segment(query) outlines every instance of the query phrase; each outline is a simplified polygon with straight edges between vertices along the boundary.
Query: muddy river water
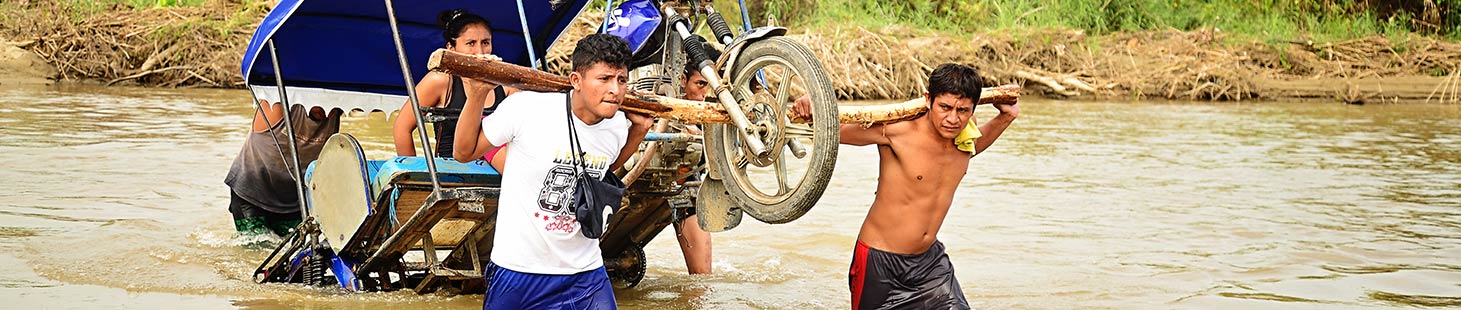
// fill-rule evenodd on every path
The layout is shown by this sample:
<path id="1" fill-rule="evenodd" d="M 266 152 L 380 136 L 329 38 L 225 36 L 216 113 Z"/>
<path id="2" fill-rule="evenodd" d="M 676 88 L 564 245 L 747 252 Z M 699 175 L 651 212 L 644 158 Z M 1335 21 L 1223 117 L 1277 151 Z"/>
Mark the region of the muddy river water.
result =
<path id="1" fill-rule="evenodd" d="M 988 152 L 974 159 L 939 238 L 946 244 L 964 291 L 976 308 L 1055 309 L 1259 309 L 1366 309 L 1461 307 L 1461 105 L 1347 105 L 1327 103 L 1140 103 L 1025 100 L 1022 117 Z M 251 309 L 342 308 L 477 309 L 482 295 L 418 295 L 407 292 L 354 294 L 291 285 L 253 284 L 247 276 L 268 251 L 232 233 L 223 178 L 243 139 L 252 112 L 247 93 L 236 90 L 173 90 L 65 86 L 32 88 L 0 87 L 0 304 L 10 309 L 125 308 Z M 671 233 L 661 234 L 647 249 L 650 267 L 639 287 L 615 291 L 623 309 L 847 309 L 847 270 L 857 229 L 873 196 L 877 155 L 871 147 L 843 147 L 828 192 L 806 217 L 786 225 L 769 225 L 751 221 L 731 231 L 714 235 L 715 276 L 688 276 Z M 391 156 L 387 117 L 377 114 L 347 118 L 342 130 L 357 134 L 372 159 Z M 977 117 L 988 120 L 993 109 L 981 108 Z"/>

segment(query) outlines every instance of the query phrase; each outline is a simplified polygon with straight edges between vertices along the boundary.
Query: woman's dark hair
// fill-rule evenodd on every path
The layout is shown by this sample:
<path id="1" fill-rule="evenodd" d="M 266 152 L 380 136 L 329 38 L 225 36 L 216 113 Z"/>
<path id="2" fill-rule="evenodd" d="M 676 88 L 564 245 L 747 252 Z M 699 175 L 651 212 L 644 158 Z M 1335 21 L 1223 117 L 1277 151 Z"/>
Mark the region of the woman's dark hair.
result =
<path id="1" fill-rule="evenodd" d="M 459 37 L 464 28 L 470 25 L 479 24 L 483 25 L 490 32 L 492 28 L 490 22 L 481 16 L 471 13 L 465 9 L 454 9 L 440 12 L 437 17 L 438 26 L 444 27 L 442 34 L 448 46 L 453 46 L 457 37 Z"/>
<path id="2" fill-rule="evenodd" d="M 927 90 L 930 98 L 935 98 L 943 94 L 951 94 L 978 102 L 983 85 L 983 81 L 974 68 L 960 64 L 947 63 L 938 66 L 931 74 Z"/>

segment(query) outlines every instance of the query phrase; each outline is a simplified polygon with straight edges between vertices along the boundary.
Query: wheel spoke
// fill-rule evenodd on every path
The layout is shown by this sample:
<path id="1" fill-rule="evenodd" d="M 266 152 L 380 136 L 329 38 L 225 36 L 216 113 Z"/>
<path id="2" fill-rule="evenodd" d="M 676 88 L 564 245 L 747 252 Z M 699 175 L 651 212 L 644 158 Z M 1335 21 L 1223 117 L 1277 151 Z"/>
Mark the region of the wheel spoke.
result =
<path id="1" fill-rule="evenodd" d="M 784 151 L 774 163 L 777 179 L 778 187 L 776 195 L 780 195 L 791 192 L 787 182 L 787 174 L 785 164 L 786 159 Z"/>
<path id="2" fill-rule="evenodd" d="M 777 86 L 774 103 L 784 108 L 788 98 L 791 81 L 798 76 L 796 72 L 787 68 L 789 72 L 782 77 L 780 85 Z"/>
<path id="3" fill-rule="evenodd" d="M 788 139 L 801 138 L 811 139 L 814 135 L 814 131 L 810 126 L 803 124 L 789 124 L 784 125 L 783 133 Z"/>

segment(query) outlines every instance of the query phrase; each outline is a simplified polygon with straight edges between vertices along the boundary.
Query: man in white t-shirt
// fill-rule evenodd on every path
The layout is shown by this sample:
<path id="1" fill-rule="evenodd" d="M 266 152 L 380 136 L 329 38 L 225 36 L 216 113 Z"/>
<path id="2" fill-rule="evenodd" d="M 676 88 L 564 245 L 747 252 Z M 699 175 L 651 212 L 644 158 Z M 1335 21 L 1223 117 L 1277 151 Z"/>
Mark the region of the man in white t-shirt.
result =
<path id="1" fill-rule="evenodd" d="M 643 140 L 652 119 L 647 116 L 619 112 L 619 104 L 627 91 L 627 70 L 631 54 L 627 42 L 616 36 L 595 33 L 579 41 L 572 56 L 573 70 L 569 77 L 573 90 L 568 94 L 523 91 L 508 97 L 493 114 L 484 119 L 479 116 L 486 94 L 469 94 L 457 127 L 453 157 L 465 163 L 477 159 L 496 146 L 510 143 L 506 161 L 512 165 L 503 175 L 491 261 L 487 271 L 488 283 L 484 309 L 616 309 L 612 289 L 605 271 L 598 239 L 585 238 L 572 208 L 572 194 L 576 184 L 574 160 L 568 125 L 572 122 L 583 152 L 589 177 L 600 178 L 623 165 Z"/>

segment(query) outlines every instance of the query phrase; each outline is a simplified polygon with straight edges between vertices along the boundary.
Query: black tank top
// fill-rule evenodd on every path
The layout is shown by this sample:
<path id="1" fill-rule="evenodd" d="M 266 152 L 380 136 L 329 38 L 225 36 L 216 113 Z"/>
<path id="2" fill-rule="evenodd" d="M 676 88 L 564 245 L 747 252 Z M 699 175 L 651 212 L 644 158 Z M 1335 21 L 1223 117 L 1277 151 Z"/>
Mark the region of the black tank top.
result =
<path id="1" fill-rule="evenodd" d="M 453 151 L 455 132 L 457 120 L 448 120 L 437 123 L 435 127 L 437 141 L 436 152 L 437 156 L 449 158 L 453 156 Z M 452 75 L 449 95 L 448 99 L 447 108 L 460 109 L 464 107 L 467 97 L 464 92 L 462 78 Z M 491 106 L 484 109 L 484 116 L 493 113 L 497 107 L 506 97 L 505 90 L 501 85 L 493 89 L 494 100 Z"/>

